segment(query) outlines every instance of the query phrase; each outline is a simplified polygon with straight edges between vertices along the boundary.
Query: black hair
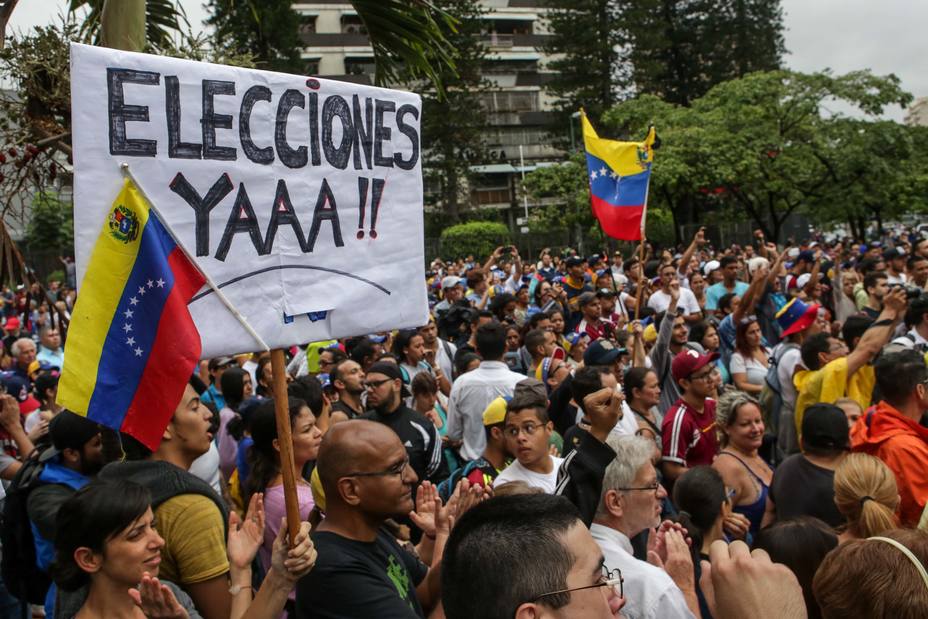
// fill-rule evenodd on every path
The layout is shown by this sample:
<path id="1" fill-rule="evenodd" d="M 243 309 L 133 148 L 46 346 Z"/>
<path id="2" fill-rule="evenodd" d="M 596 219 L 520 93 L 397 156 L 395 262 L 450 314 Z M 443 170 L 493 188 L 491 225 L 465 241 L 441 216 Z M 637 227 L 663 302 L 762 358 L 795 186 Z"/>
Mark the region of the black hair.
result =
<path id="1" fill-rule="evenodd" d="M 124 530 L 145 513 L 151 505 L 151 494 L 147 488 L 132 481 L 95 479 L 76 492 L 61 505 L 56 516 L 55 559 L 51 572 L 55 582 L 63 591 L 74 591 L 88 584 L 91 577 L 75 563 L 74 554 L 78 548 L 86 547 L 97 553 L 103 553 L 106 542 Z"/>
<path id="2" fill-rule="evenodd" d="M 392 352 L 399 358 L 401 362 L 406 363 L 406 353 L 403 351 L 408 348 L 413 338 L 417 336 L 421 337 L 421 335 L 417 329 L 407 329 L 405 330 L 400 330 L 394 338 Z"/>
<path id="3" fill-rule="evenodd" d="M 907 328 L 913 328 L 919 324 L 922 320 L 924 315 L 928 313 L 928 295 L 923 295 L 911 301 L 905 314 L 904 322 Z"/>
<path id="4" fill-rule="evenodd" d="M 865 315 L 851 315 L 846 319 L 841 331 L 843 340 L 851 348 L 856 347 L 856 340 L 863 336 L 864 332 L 871 327 L 874 321 Z"/>
<path id="5" fill-rule="evenodd" d="M 264 402 L 265 398 L 257 397 L 252 396 L 241 403 L 234 418 L 229 420 L 226 427 L 228 434 L 237 441 L 241 441 L 245 436 L 246 432 L 250 432 L 251 424 L 251 420 L 258 407 Z M 213 418 L 218 420 L 218 414 Z"/>
<path id="6" fill-rule="evenodd" d="M 784 564 L 795 574 L 803 592 L 809 619 L 818 619 L 821 615 L 821 611 L 814 597 L 812 584 L 816 572 L 827 554 L 838 545 L 838 539 L 831 527 L 819 519 L 809 516 L 802 516 L 794 519 L 779 521 L 761 530 L 753 547 L 765 550 L 773 562 Z"/>
<path id="7" fill-rule="evenodd" d="M 305 375 L 298 378 L 289 384 L 287 389 L 289 397 L 298 399 L 303 401 L 317 417 L 321 415 L 324 404 L 323 391 L 321 384 L 318 379 L 313 376 Z"/>
<path id="8" fill-rule="evenodd" d="M 448 540 L 442 562 L 441 581 L 443 603 L 447 619 L 511 619 L 520 605 L 544 594 L 567 588 L 566 579 L 575 561 L 575 555 L 565 542 L 566 533 L 574 526 L 582 526 L 577 508 L 564 497 L 543 494 L 494 497 L 481 503 L 466 512 L 456 524 Z M 552 609 L 562 608 L 570 602 L 570 593 L 544 596 L 542 603 Z"/>
<path id="9" fill-rule="evenodd" d="M 904 403 L 919 383 L 925 383 L 928 378 L 928 372 L 923 355 L 915 350 L 905 350 L 881 355 L 875 364 L 875 372 L 877 388 L 884 399 L 891 405 L 898 407 Z"/>
<path id="10" fill-rule="evenodd" d="M 239 367 L 234 367 L 225 371 L 220 378 L 220 384 L 227 407 L 233 411 L 236 411 L 244 398 L 244 381 L 249 372 Z"/>
<path id="11" fill-rule="evenodd" d="M 869 294 L 868 290 L 876 285 L 880 279 L 887 279 L 887 274 L 882 271 L 871 271 L 866 274 L 863 282 L 864 290 Z"/>
<path id="12" fill-rule="evenodd" d="M 655 373 L 652 368 L 642 367 L 633 367 L 625 373 L 623 384 L 626 397 L 631 400 L 634 396 L 634 390 L 643 388 L 645 384 L 645 378 L 650 373 Z"/>
<path id="13" fill-rule="evenodd" d="M 717 329 L 713 324 L 705 320 L 701 320 L 689 326 L 688 341 L 698 343 L 702 346 L 702 341 L 710 329 Z"/>
<path id="14" fill-rule="evenodd" d="M 255 374 L 257 383 L 254 387 L 255 394 L 256 394 L 262 397 L 271 397 L 272 395 L 273 385 L 264 385 L 262 382 L 264 374 L 264 368 L 272 363 L 270 356 L 265 356 L 258 359 Z"/>
<path id="15" fill-rule="evenodd" d="M 833 337 L 828 333 L 823 332 L 812 335 L 803 341 L 800 352 L 802 361 L 806 368 L 813 371 L 821 369 L 821 365 L 819 359 L 819 354 L 830 352 L 830 341 Z"/>
<path id="16" fill-rule="evenodd" d="M 673 490 L 673 501 L 679 510 L 676 521 L 686 528 L 692 542 L 692 549 L 695 561 L 698 557 L 705 536 L 713 527 L 721 512 L 722 505 L 727 501 L 724 481 L 718 471 L 707 465 L 700 465 L 687 470 L 676 480 Z"/>
<path id="17" fill-rule="evenodd" d="M 351 359 L 345 359 L 335 364 L 330 371 L 329 374 L 330 383 L 334 386 L 335 380 L 341 380 L 341 369 L 345 363 L 349 361 L 354 361 Z"/>
<path id="18" fill-rule="evenodd" d="M 530 395 L 523 395 L 512 399 L 507 403 L 506 418 L 511 413 L 529 409 L 533 410 L 541 423 L 547 424 L 550 420 L 546 406 L 539 405 L 538 400 Z"/>
<path id="19" fill-rule="evenodd" d="M 738 258 L 734 256 L 730 255 L 726 255 L 721 258 L 719 262 L 720 264 L 720 269 L 723 269 L 732 264 L 738 264 Z"/>
<path id="20" fill-rule="evenodd" d="M 466 372 L 469 365 L 475 360 L 480 361 L 480 356 L 473 352 L 468 351 L 460 351 L 460 354 L 456 354 L 453 361 L 455 377 L 461 376 Z"/>
<path id="21" fill-rule="evenodd" d="M 879 262 L 884 260 L 881 258 L 876 259 L 872 258 L 865 258 L 858 263 L 857 268 L 865 277 L 873 272 Z M 881 275 L 885 277 L 885 273 Z"/>
<path id="22" fill-rule="evenodd" d="M 265 491 L 268 485 L 280 471 L 279 455 L 272 442 L 278 438 L 276 421 L 275 402 L 272 398 L 262 402 L 255 411 L 251 418 L 251 434 L 253 443 L 248 449 L 246 456 L 250 471 L 242 486 L 244 504 L 247 505 L 252 494 Z M 294 397 L 288 397 L 288 409 L 290 421 L 292 427 L 302 408 L 307 405 L 305 401 Z"/>
<path id="23" fill-rule="evenodd" d="M 571 382 L 571 394 L 574 401 L 581 410 L 584 410 L 583 400 L 586 396 L 603 388 L 602 375 L 610 373 L 610 369 L 600 366 L 588 366 L 577 370 Z"/>
<path id="24" fill-rule="evenodd" d="M 413 378 L 410 384 L 410 392 L 414 397 L 419 395 L 434 394 L 438 392 L 438 383 L 433 375 L 427 371 L 417 373 Z"/>
<path id="25" fill-rule="evenodd" d="M 550 314 L 546 312 L 538 312 L 529 317 L 527 324 L 529 329 L 533 329 L 537 328 L 539 323 L 544 320 L 551 318 Z"/>
<path id="26" fill-rule="evenodd" d="M 506 346 L 506 328 L 503 324 L 494 321 L 480 326 L 477 330 L 475 337 L 476 343 L 476 350 L 484 360 L 493 361 L 501 360 L 504 354 Z"/>
<path id="27" fill-rule="evenodd" d="M 472 327 L 478 324 L 481 319 L 487 319 L 485 318 L 495 319 L 495 315 L 490 311 L 486 309 L 472 312 L 470 319 L 470 323 Z"/>
<path id="28" fill-rule="evenodd" d="M 719 298 L 717 304 L 718 310 L 722 311 L 726 311 L 731 309 L 731 305 L 734 298 L 739 295 L 735 293 L 726 293 Z"/>
<path id="29" fill-rule="evenodd" d="M 358 340 L 351 349 L 350 355 L 350 359 L 356 362 L 363 367 L 365 359 L 373 359 L 376 353 L 376 350 L 374 344 L 367 336 L 358 338 Z"/>
<path id="30" fill-rule="evenodd" d="M 928 260 L 928 258 L 923 257 L 919 254 L 913 254 L 907 259 L 906 266 L 907 270 L 911 270 L 915 268 L 915 266 L 919 261 Z"/>
<path id="31" fill-rule="evenodd" d="M 539 329 L 532 329 L 524 336 L 524 346 L 533 357 L 537 354 L 537 349 L 544 346 L 546 339 L 546 331 Z"/>

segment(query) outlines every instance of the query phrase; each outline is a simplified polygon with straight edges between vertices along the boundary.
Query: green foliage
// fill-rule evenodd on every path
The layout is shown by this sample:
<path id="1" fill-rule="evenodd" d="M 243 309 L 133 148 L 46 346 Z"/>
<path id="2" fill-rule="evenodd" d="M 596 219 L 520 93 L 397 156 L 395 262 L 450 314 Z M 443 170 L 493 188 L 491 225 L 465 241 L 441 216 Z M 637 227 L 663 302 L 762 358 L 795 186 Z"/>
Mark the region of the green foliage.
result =
<path id="1" fill-rule="evenodd" d="M 52 271 L 46 276 L 45 280 L 47 285 L 54 281 L 61 282 L 66 282 L 66 275 L 64 271 L 60 269 Z"/>
<path id="2" fill-rule="evenodd" d="M 622 22 L 630 41 L 628 58 L 633 68 L 632 79 L 638 92 L 657 95 L 669 102 L 687 105 L 718 83 L 753 72 L 779 69 L 784 51 L 782 11 L 779 0 L 637 0 L 626 4 Z"/>
<path id="3" fill-rule="evenodd" d="M 214 28 L 213 42 L 215 47 L 241 54 L 250 54 L 259 68 L 284 72 L 301 73 L 303 68 L 300 58 L 301 41 L 299 31 L 299 16 L 289 0 L 208 0 L 206 6 L 211 13 L 206 23 Z"/>
<path id="4" fill-rule="evenodd" d="M 32 217 L 27 227 L 26 236 L 26 241 L 29 247 L 34 250 L 56 250 L 62 255 L 73 255 L 73 212 L 71 204 L 62 200 L 55 192 L 41 192 L 35 196 L 32 202 Z"/>
<path id="5" fill-rule="evenodd" d="M 486 12 L 476 0 L 442 0 L 441 6 L 458 24 L 455 29 L 447 27 L 443 34 L 452 45 L 455 70 L 445 67 L 438 74 L 443 90 L 434 85 L 425 84 L 416 89 L 423 97 L 422 136 L 424 172 L 433 185 L 438 187 L 438 198 L 450 223 L 457 223 L 460 219 L 461 205 L 467 203 L 467 182 L 471 177 L 470 167 L 485 160 L 484 138 L 487 122 L 487 116 L 480 97 L 488 87 L 488 82 L 483 78 L 480 69 L 488 51 L 481 40 L 482 23 L 481 16 Z M 405 76 L 405 80 L 415 80 L 413 71 Z"/>
<path id="6" fill-rule="evenodd" d="M 173 36 L 183 29 L 190 30 L 190 25 L 182 5 L 171 0 L 146 0 L 145 4 L 146 16 L 146 36 L 149 46 L 156 50 L 160 50 L 173 45 Z M 85 38 L 91 38 L 94 44 L 100 44 L 101 18 L 105 0 L 70 0 L 69 7 L 69 12 L 73 13 L 84 7 L 88 7 L 88 12 L 80 27 L 80 34 Z"/>
<path id="7" fill-rule="evenodd" d="M 489 255 L 498 247 L 511 242 L 510 232 L 505 224 L 494 222 L 475 221 L 447 227 L 442 233 L 440 238 L 441 254 L 449 258 L 470 255 L 481 257 Z"/>

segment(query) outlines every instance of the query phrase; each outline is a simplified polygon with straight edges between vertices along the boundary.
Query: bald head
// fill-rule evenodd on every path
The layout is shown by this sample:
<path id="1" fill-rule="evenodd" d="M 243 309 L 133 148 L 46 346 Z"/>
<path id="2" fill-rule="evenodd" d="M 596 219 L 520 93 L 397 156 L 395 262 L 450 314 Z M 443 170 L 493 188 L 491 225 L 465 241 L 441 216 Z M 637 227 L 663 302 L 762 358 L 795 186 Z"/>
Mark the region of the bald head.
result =
<path id="1" fill-rule="evenodd" d="M 387 454 L 398 446 L 404 449 L 396 433 L 383 424 L 366 420 L 349 420 L 330 427 L 322 440 L 317 460 L 317 469 L 327 496 L 333 491 L 339 478 L 354 472 L 373 471 L 384 469 L 390 464 Z"/>

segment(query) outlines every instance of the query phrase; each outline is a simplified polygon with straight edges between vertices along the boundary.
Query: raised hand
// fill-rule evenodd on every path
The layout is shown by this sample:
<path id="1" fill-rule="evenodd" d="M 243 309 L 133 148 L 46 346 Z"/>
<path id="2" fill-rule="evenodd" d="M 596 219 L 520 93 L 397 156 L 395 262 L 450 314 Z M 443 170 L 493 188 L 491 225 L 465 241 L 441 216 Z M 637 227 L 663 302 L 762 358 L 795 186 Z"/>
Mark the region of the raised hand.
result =
<path id="1" fill-rule="evenodd" d="M 420 528 L 427 537 L 434 538 L 436 534 L 437 519 L 438 513 L 442 508 L 442 502 L 437 490 L 436 486 L 427 481 L 423 481 L 417 490 L 415 510 L 409 513 L 410 518 L 416 526 Z"/>
<path id="2" fill-rule="evenodd" d="M 618 422 L 621 415 L 621 408 L 622 396 L 611 387 L 605 387 L 595 392 L 587 395 L 583 400 L 583 410 L 590 419 L 590 433 L 600 441 L 604 443 L 608 435 Z"/>
<path id="3" fill-rule="evenodd" d="M 160 583 L 158 579 L 145 572 L 139 585 L 138 589 L 133 588 L 128 590 L 130 596 L 146 617 L 153 619 L 189 619 L 189 615 L 179 603 L 170 588 Z"/>
<path id="4" fill-rule="evenodd" d="M 262 493 L 256 493 L 251 496 L 244 522 L 235 511 L 230 511 L 227 544 L 227 551 L 230 562 L 233 566 L 243 570 L 249 568 L 263 541 L 265 525 L 265 516 Z"/>

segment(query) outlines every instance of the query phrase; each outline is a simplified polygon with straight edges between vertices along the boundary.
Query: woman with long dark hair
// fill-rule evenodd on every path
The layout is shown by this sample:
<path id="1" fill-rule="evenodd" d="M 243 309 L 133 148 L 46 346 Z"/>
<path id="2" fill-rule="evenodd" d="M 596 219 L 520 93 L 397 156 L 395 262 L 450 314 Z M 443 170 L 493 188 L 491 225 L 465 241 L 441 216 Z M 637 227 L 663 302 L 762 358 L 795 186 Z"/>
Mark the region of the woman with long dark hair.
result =
<path id="1" fill-rule="evenodd" d="M 634 367 L 627 371 L 624 378 L 624 389 L 627 404 L 634 414 L 639 427 L 638 434 L 655 441 L 659 452 L 661 448 L 661 427 L 663 417 L 658 409 L 660 398 L 660 383 L 657 375 L 652 369 L 643 367 Z"/>
<path id="2" fill-rule="evenodd" d="M 735 350 L 731 357 L 729 369 L 734 385 L 739 389 L 757 398 L 763 389 L 769 364 L 770 350 L 763 346 L 761 328 L 756 316 L 752 315 L 741 319 L 736 327 Z"/>
<path id="3" fill-rule="evenodd" d="M 220 470 L 227 481 L 234 469 L 238 442 L 229 432 L 228 424 L 238 418 L 238 409 L 241 403 L 252 396 L 253 390 L 250 374 L 245 369 L 234 367 L 224 371 L 220 378 L 220 383 L 225 400 L 226 406 L 219 411 L 219 429 L 217 438 L 220 460 Z"/>
<path id="4" fill-rule="evenodd" d="M 286 514 L 279 445 L 275 415 L 275 403 L 273 399 L 269 399 L 260 404 L 251 419 L 251 436 L 253 443 L 248 453 L 249 474 L 243 485 L 245 505 L 254 493 L 263 493 L 267 522 L 263 544 L 259 552 L 263 566 L 268 569 L 274 540 L 277 535 L 281 520 Z M 290 397 L 287 402 L 291 427 L 294 463 L 296 471 L 302 471 L 305 464 L 316 459 L 323 434 L 316 425 L 316 419 L 304 400 Z M 311 488 L 308 482 L 298 478 L 297 491 L 301 520 L 306 521 L 314 506 Z"/>

